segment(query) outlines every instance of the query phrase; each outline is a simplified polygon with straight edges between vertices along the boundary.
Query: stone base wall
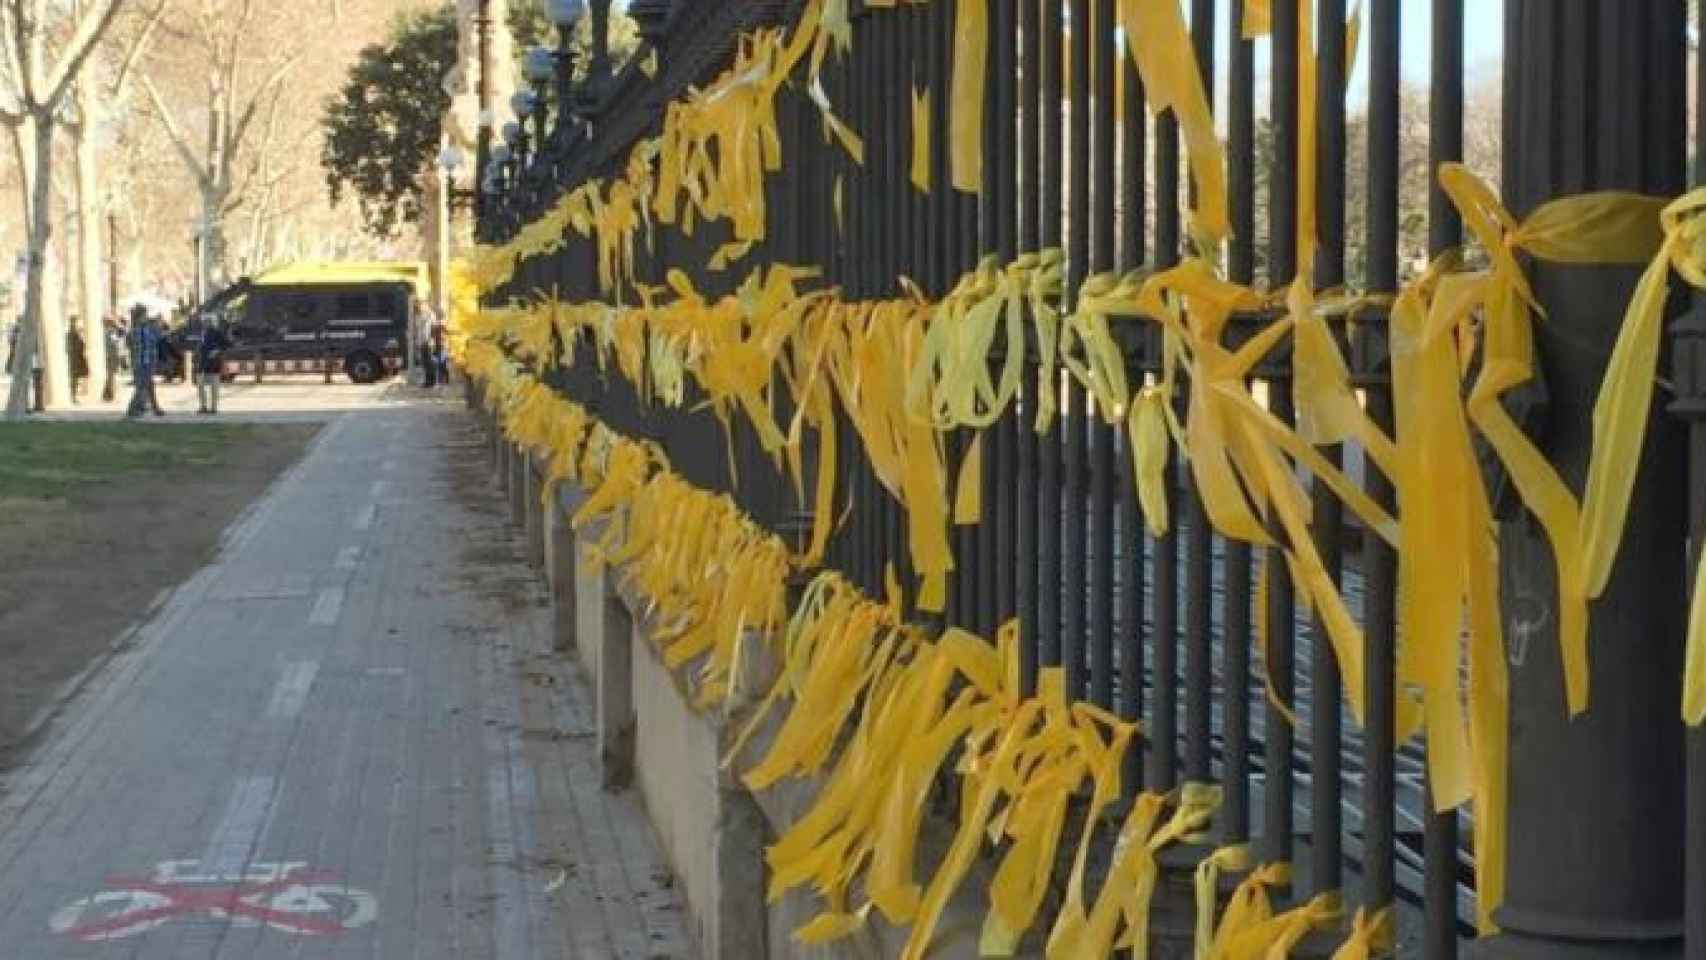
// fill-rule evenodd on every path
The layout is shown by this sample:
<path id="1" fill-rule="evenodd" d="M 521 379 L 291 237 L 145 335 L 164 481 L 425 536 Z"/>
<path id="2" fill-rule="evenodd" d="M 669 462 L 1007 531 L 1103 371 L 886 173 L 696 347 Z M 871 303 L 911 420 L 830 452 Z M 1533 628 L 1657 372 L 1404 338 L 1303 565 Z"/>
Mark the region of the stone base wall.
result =
<path id="1" fill-rule="evenodd" d="M 552 592 L 560 650 L 574 652 L 595 689 L 599 744 L 606 789 L 638 788 L 684 894 L 702 960 L 882 959 L 899 955 L 909 931 L 890 926 L 876 913 L 861 933 L 829 945 L 809 947 L 796 943 L 790 934 L 821 911 L 821 902 L 808 890 L 796 890 L 767 905 L 764 848 L 809 810 L 817 784 L 793 778 L 755 795 L 720 765 L 753 702 L 766 690 L 776 666 L 755 655 L 729 708 L 708 713 L 695 710 L 683 677 L 692 671 L 668 671 L 652 639 L 643 601 L 622 591 L 620 573 L 589 562 L 588 547 L 598 530 L 574 531 L 569 519 L 585 494 L 565 486 L 545 501 L 541 461 L 505 442 L 494 443 L 494 472 Z M 930 956 L 936 960 L 975 957 L 992 865 L 979 861 L 944 914 Z M 937 863 L 951 840 L 953 824 L 932 816 L 918 842 L 920 864 Z M 762 755 L 783 715 L 777 710 L 734 766 L 736 773 Z"/>

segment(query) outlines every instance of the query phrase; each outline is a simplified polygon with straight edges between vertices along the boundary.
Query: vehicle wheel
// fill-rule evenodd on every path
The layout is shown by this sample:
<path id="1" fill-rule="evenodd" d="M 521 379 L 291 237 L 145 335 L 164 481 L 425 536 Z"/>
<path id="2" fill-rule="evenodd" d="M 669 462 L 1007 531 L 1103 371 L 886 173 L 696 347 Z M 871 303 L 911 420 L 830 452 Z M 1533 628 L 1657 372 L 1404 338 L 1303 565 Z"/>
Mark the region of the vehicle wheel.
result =
<path id="1" fill-rule="evenodd" d="M 352 354 L 345 358 L 345 371 L 352 382 L 359 384 L 371 384 L 377 382 L 381 375 L 382 368 L 379 358 L 370 352 L 363 351 Z"/>

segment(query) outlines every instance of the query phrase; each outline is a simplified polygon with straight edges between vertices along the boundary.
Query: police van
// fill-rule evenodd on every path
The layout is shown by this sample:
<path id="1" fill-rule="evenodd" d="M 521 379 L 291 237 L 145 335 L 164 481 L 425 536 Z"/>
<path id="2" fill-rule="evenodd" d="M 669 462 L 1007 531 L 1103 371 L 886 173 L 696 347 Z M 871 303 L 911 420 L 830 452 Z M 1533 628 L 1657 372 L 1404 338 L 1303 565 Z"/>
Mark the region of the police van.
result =
<path id="1" fill-rule="evenodd" d="M 425 291 L 425 269 L 417 263 L 387 264 L 299 264 L 240 281 L 213 298 L 197 312 L 197 329 L 215 319 L 223 322 L 233 344 L 224 357 L 224 378 L 286 374 L 343 374 L 356 383 L 375 383 L 409 367 L 409 332 L 414 321 L 412 299 Z"/>

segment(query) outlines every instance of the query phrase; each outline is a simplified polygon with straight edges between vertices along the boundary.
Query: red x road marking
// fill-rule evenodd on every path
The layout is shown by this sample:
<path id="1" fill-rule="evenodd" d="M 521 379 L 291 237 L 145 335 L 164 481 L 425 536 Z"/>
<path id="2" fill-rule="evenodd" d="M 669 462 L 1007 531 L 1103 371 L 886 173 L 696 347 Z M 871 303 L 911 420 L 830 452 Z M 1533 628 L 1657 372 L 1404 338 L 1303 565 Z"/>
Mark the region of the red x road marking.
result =
<path id="1" fill-rule="evenodd" d="M 335 882 L 335 876 L 326 873 L 296 872 L 267 883 L 243 883 L 225 886 L 158 882 L 143 878 L 109 877 L 106 882 L 109 888 L 137 891 L 164 897 L 169 902 L 146 910 L 123 913 L 64 931 L 67 935 L 84 940 L 98 940 L 115 931 L 155 921 L 205 912 L 212 916 L 242 917 L 270 924 L 299 934 L 312 935 L 329 935 L 343 932 L 345 928 L 340 922 L 271 909 L 252 902 L 298 885 Z"/>

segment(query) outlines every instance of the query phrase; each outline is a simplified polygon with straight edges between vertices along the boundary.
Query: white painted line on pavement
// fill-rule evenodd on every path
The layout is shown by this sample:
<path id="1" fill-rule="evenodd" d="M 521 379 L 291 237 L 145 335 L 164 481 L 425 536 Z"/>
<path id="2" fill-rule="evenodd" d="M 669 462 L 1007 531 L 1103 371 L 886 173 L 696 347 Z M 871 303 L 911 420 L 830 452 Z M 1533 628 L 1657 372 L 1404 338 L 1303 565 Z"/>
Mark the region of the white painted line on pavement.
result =
<path id="1" fill-rule="evenodd" d="M 369 503 L 357 514 L 354 524 L 354 528 L 359 531 L 365 531 L 370 529 L 376 520 L 377 504 Z"/>
<path id="2" fill-rule="evenodd" d="M 299 714 L 305 705 L 319 668 L 319 661 L 293 661 L 286 664 L 276 685 L 266 715 L 273 719 L 285 719 L 292 718 Z"/>
<path id="3" fill-rule="evenodd" d="M 277 780 L 269 775 L 239 778 L 201 862 L 202 870 L 217 875 L 242 875 L 271 816 Z"/>
<path id="4" fill-rule="evenodd" d="M 320 591 L 309 616 L 309 625 L 322 626 L 330 626 L 336 623 L 340 614 L 344 596 L 344 587 L 326 587 Z"/>
<path id="5" fill-rule="evenodd" d="M 358 565 L 362 551 L 361 545 L 347 545 L 341 549 L 334 563 L 335 569 L 353 569 Z"/>
<path id="6" fill-rule="evenodd" d="M 493 924 L 498 957 L 532 957 L 532 883 L 526 881 L 527 859 L 535 850 L 534 829 L 528 815 L 533 803 L 534 786 L 517 731 L 521 717 L 513 695 L 504 696 L 502 669 L 496 665 L 495 645 L 489 648 L 485 664 L 477 665 L 486 708 L 498 715 L 503 724 L 486 723 L 482 734 L 486 765 L 486 816 L 489 882 L 495 895 Z M 521 807 L 521 816 L 516 816 L 515 806 Z"/>

